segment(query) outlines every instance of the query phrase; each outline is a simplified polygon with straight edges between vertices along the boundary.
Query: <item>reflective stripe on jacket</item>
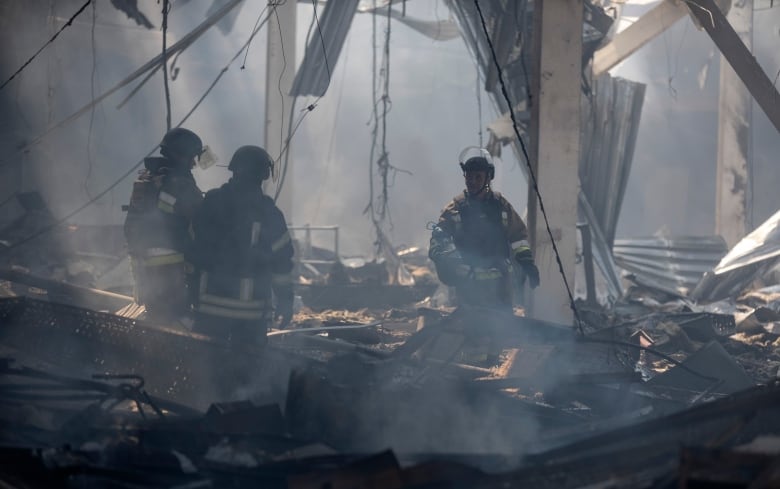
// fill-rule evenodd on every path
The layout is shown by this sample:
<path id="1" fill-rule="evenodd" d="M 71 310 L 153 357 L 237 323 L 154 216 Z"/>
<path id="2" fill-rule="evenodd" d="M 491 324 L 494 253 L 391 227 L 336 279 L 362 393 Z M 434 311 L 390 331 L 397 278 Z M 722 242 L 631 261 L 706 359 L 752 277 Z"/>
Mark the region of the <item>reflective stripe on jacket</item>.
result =
<path id="1" fill-rule="evenodd" d="M 284 217 L 271 198 L 264 195 L 258 185 L 231 179 L 228 183 L 207 193 L 201 208 L 193 220 L 195 265 L 201 270 L 201 281 L 200 302 L 196 309 L 203 313 L 215 316 L 252 320 L 270 317 L 272 290 L 279 300 L 291 301 L 291 279 L 293 248 Z"/>
<path id="2" fill-rule="evenodd" d="M 200 278 L 200 288 L 198 296 L 198 301 L 195 307 L 196 311 L 209 315 L 233 319 L 252 320 L 262 320 L 270 316 L 269 303 L 270 297 L 263 299 L 257 299 L 255 292 L 255 280 L 250 278 L 232 279 L 234 278 L 223 277 L 221 291 L 217 293 L 211 290 L 215 287 L 210 287 L 209 272 L 202 272 Z M 233 287 L 225 287 L 225 280 L 235 282 Z M 229 295 L 222 291 L 232 289 L 235 294 Z"/>
<path id="3" fill-rule="evenodd" d="M 144 257 L 148 255 L 147 251 L 152 248 L 167 248 L 188 256 L 192 246 L 191 220 L 204 198 L 189 170 L 175 170 L 168 168 L 174 164 L 165 158 L 155 157 L 145 159 L 146 169 L 141 172 L 133 187 L 124 225 L 124 229 L 130 254 L 137 257 Z"/>

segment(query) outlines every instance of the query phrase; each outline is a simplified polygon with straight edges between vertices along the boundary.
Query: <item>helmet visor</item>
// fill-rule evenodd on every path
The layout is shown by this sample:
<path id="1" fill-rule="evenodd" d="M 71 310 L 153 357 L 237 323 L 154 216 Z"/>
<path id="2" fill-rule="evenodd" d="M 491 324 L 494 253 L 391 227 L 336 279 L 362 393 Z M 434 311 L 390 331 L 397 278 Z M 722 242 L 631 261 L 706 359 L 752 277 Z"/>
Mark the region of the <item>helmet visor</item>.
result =
<path id="1" fill-rule="evenodd" d="M 475 146 L 469 146 L 462 150 L 459 156 L 459 163 L 462 165 L 471 158 L 476 157 L 480 157 L 485 159 L 488 164 L 494 164 L 492 157 L 486 149 Z"/>
<path id="2" fill-rule="evenodd" d="M 197 162 L 197 166 L 203 170 L 205 170 L 213 166 L 218 162 L 218 158 L 207 144 L 200 153 L 195 157 Z"/>

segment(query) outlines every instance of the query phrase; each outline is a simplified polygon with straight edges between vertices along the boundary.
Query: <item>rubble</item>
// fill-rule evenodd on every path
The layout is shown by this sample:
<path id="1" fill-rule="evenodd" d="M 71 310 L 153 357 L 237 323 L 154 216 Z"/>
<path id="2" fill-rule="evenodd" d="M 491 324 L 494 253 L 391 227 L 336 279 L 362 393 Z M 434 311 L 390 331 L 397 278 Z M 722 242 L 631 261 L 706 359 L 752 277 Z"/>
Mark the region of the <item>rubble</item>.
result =
<path id="1" fill-rule="evenodd" d="M 613 47 L 623 6 L 585 2 L 584 29 L 574 34 L 583 44 L 584 75 L 564 107 L 582 106 L 574 124 L 556 128 L 558 138 L 539 138 L 538 94 L 560 83 L 528 68 L 538 67 L 528 35 L 541 40 L 539 3 L 492 2 L 447 2 L 452 19 L 422 21 L 384 1 L 371 7 L 354 2 L 326 2 L 321 27 L 316 5 L 305 51 L 291 91 L 281 77 L 274 93 L 324 96 L 355 14 L 387 8 L 385 68 L 373 69 L 385 92 L 375 100 L 367 209 L 376 233 L 374 258 L 346 257 L 340 251 L 339 226 L 291 226 L 296 248 L 294 318 L 287 329 L 270 329 L 265 345 L 232 345 L 192 332 L 183 324 L 156 324 L 134 300 L 122 227 L 77 225 L 64 222 L 118 186 L 90 195 L 92 119 L 87 140 L 89 172 L 84 181 L 88 203 L 58 221 L 37 192 L 17 192 L 0 202 L 18 207 L 21 213 L 0 234 L 0 487 L 286 487 L 290 488 L 553 487 L 772 487 L 780 484 L 780 310 L 778 212 L 729 251 L 721 237 L 681 236 L 615 240 L 619 213 L 626 191 L 645 92 L 644 84 L 592 73 L 592 53 Z M 563 178 L 571 168 L 555 165 L 555 177 L 569 182 L 578 202 L 550 206 L 550 226 L 540 192 L 537 200 L 551 240 L 572 245 L 570 230 L 577 219 L 587 300 L 574 302 L 576 328 L 525 317 L 525 311 L 452 306 L 450 289 L 439 283 L 421 246 L 394 247 L 389 238 L 388 173 L 408 171 L 390 164 L 386 142 L 391 18 L 433 39 L 462 38 L 476 57 L 479 115 L 483 88 L 502 116 L 489 126 L 491 154 L 498 155 L 507 142 L 529 163 L 519 167 L 539 193 L 522 133 L 536 150 L 576 133 L 583 143 L 564 150 L 579 159 L 578 174 Z M 48 123 L 39 137 L 34 123 L 19 133 L 32 138 L 12 149 L 14 184 L 28 189 L 42 166 L 30 151 L 48 134 L 80 116 L 139 75 L 163 67 L 168 100 L 168 59 L 175 80 L 177 56 L 213 25 L 230 32 L 240 0 L 209 8 L 207 20 L 166 48 L 168 1 L 163 4 L 163 53 L 57 124 L 54 82 L 48 79 Z M 260 14 L 250 37 L 181 122 L 186 121 L 269 18 Z M 144 28 L 153 26 L 133 2 L 112 0 L 112 4 Z M 538 236 L 539 215 L 531 204 L 528 221 L 535 253 L 546 236 Z M 655 36 L 646 14 L 633 24 L 644 38 L 627 53 Z M 312 231 L 333 235 L 333 250 L 313 246 Z M 742 48 L 742 42 L 725 43 L 714 22 L 707 30 L 720 47 Z M 570 298 L 568 277 L 573 256 L 556 256 Z M 728 24 L 714 7 L 690 10 L 696 18 L 715 11 L 719 30 Z M 34 60 L 78 16 L 77 12 L 11 79 Z M 748 188 L 740 169 L 734 175 L 734 196 Z M 279 198 L 288 168 L 286 156 L 274 191 Z M 374 195 L 376 164 L 382 175 L 382 198 Z M 756 78 L 744 78 L 754 94 L 777 95 L 774 89 L 756 92 Z M 298 124 L 318 105 L 316 100 L 302 112 Z M 652 12 L 681 10 L 670 2 Z M 276 16 L 278 31 L 294 32 Z M 435 161 L 421 145 L 420 160 Z M 119 105 L 135 97 L 144 79 Z M 298 126 L 290 127 L 284 154 Z M 383 103 L 381 131 L 377 103 Z M 55 19 L 53 1 L 46 19 Z"/>
<path id="2" fill-rule="evenodd" d="M 733 475 L 732 464 L 744 478 L 770 477 L 768 457 L 743 455 L 735 446 L 767 432 L 748 422 L 720 445 L 704 444 L 690 430 L 714 436 L 728 425 L 730 417 L 764 416 L 771 407 L 780 356 L 776 352 L 777 293 L 771 288 L 757 289 L 725 302 L 702 306 L 682 296 L 635 285 L 609 309 L 583 304 L 584 336 L 572 328 L 523 317 L 522 308 L 512 313 L 479 308 L 430 307 L 438 284 L 424 280 L 413 286 L 389 285 L 384 264 L 342 268 L 342 275 L 325 274 L 298 288 L 303 300 L 290 329 L 270 331 L 266 348 L 240 352 L 178 327 L 148 323 L 129 297 L 9 270 L 2 275 L 9 287 L 25 294 L 0 299 L 0 344 L 6 372 L 0 385 L 2 440 L 7 447 L 34 445 L 42 450 L 33 453 L 6 447 L 4 456 L 19 463 L 0 473 L 1 480 L 40 480 L 56 485 L 67 476 L 81 484 L 123 484 L 188 486 L 260 483 L 280 487 L 319 487 L 323 484 L 383 485 L 400 488 L 429 483 L 493 487 L 511 484 L 577 487 L 610 479 L 615 486 L 636 487 L 666 481 L 743 480 Z M 415 277 L 428 277 L 425 260 L 409 250 L 398 255 Z M 102 379 L 80 380 L 98 372 Z"/>

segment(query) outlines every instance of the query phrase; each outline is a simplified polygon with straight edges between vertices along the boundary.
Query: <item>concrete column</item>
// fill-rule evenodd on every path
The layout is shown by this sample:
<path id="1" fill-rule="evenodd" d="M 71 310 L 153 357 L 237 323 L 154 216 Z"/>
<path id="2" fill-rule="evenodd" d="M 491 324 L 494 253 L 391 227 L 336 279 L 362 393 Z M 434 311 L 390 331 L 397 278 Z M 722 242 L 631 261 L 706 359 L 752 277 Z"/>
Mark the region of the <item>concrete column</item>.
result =
<path id="1" fill-rule="evenodd" d="M 294 78 L 296 66 L 295 54 L 296 50 L 296 10 L 297 2 L 288 1 L 273 7 L 267 25 L 267 55 L 265 97 L 265 148 L 272 158 L 278 158 L 287 144 L 290 113 L 294 98 L 289 96 Z M 292 216 L 293 190 L 293 159 L 291 153 L 287 160 L 288 166 L 282 192 L 277 203 L 289 221 Z M 282 169 L 285 158 L 284 154 L 277 162 L 277 171 Z M 269 184 L 266 191 L 273 197 L 276 186 Z M 292 150 L 288 146 L 287 151 Z"/>
<path id="2" fill-rule="evenodd" d="M 577 206 L 579 187 L 578 169 L 580 150 L 580 98 L 583 15 L 583 4 L 581 0 L 537 0 L 534 6 L 534 64 L 532 74 L 531 160 L 552 232 L 569 285 L 573 288 L 575 267 Z M 568 296 L 535 191 L 530 187 L 528 211 L 531 244 L 540 273 L 541 285 L 531 295 L 528 313 L 531 317 L 573 325 L 573 317 Z"/>
<path id="3" fill-rule="evenodd" d="M 752 154 L 751 122 L 752 114 L 752 98 L 750 92 L 723 55 L 721 55 L 720 66 L 719 111 L 716 199 L 716 233 L 722 236 L 731 248 L 752 229 L 749 204 L 752 175 L 750 171 Z M 740 0 L 733 3 L 727 17 L 729 22 L 747 48 L 751 49 L 752 35 L 753 0 Z"/>

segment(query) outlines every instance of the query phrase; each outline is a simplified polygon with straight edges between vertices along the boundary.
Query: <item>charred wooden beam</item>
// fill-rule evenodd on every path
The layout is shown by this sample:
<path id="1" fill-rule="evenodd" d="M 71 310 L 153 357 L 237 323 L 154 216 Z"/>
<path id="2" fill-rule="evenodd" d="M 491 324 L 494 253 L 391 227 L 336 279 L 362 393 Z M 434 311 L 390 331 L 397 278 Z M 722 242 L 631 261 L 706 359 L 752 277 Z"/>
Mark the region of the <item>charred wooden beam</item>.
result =
<path id="1" fill-rule="evenodd" d="M 728 21 L 726 17 L 713 0 L 687 0 L 686 4 L 691 13 L 697 20 L 703 29 L 707 32 L 723 55 L 748 89 L 758 104 L 778 131 L 780 131 L 780 95 L 769 78 L 756 59 L 740 38 L 738 34 Z"/>

